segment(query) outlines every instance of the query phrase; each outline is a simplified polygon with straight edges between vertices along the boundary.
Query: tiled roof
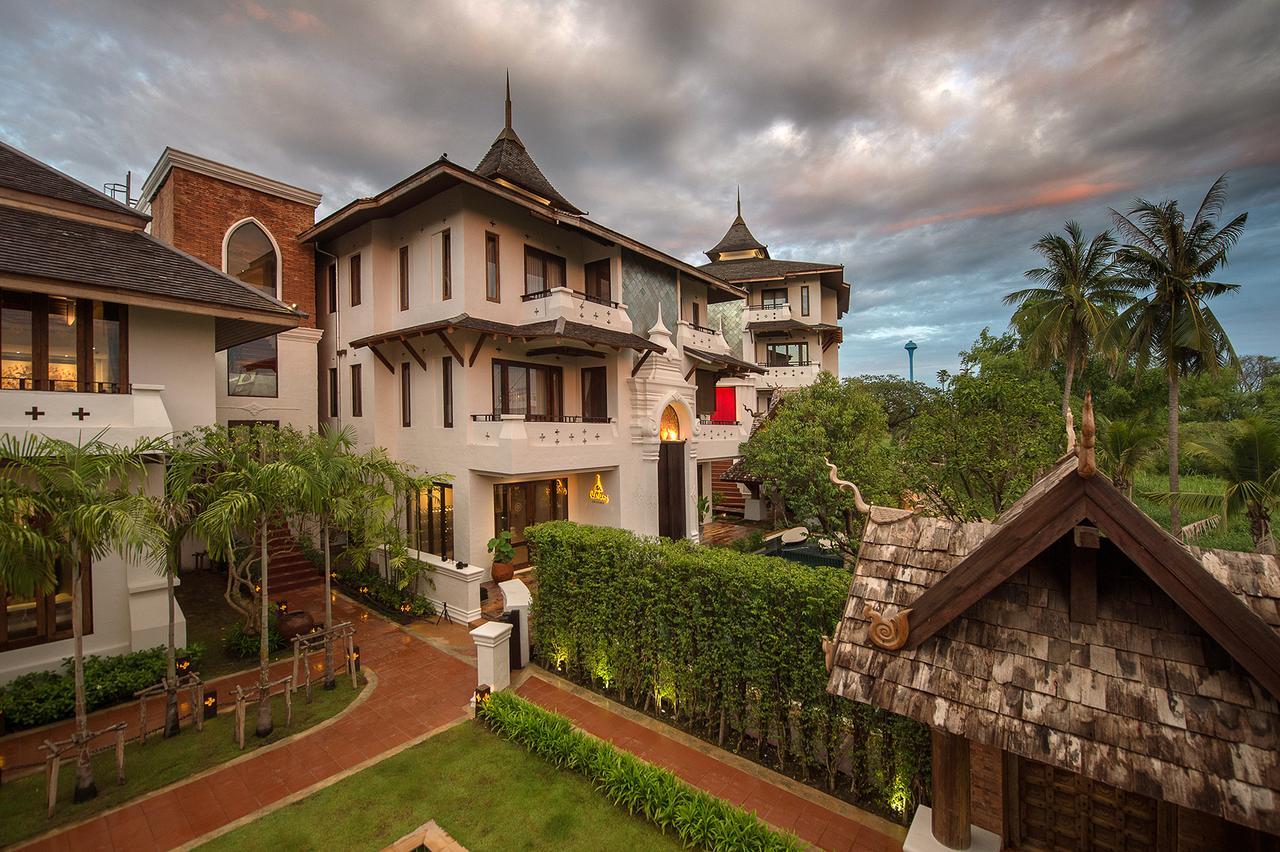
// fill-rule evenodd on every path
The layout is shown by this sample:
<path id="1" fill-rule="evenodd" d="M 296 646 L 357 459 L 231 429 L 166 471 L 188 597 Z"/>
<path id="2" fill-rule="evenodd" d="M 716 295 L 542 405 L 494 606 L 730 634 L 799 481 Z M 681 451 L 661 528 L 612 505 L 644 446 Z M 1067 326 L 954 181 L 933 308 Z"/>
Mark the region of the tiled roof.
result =
<path id="1" fill-rule="evenodd" d="M 726 281 L 733 282 L 781 278 L 791 275 L 828 271 L 835 272 L 842 272 L 844 267 L 838 264 L 797 261 L 766 258 L 747 258 L 742 259 L 713 262 L 701 265 L 699 268 Z"/>
<path id="2" fill-rule="evenodd" d="M 62 201 L 89 206 L 103 211 L 135 217 L 141 222 L 145 222 L 148 217 L 94 189 L 0 141 L 0 186 L 44 196 Z"/>
<path id="3" fill-rule="evenodd" d="M 584 213 L 562 196 L 550 183 L 530 156 L 523 143 L 513 130 L 506 128 L 495 140 L 488 152 L 476 168 L 475 173 L 483 177 L 504 180 L 550 201 L 552 206 L 559 210 L 580 215 Z"/>
<path id="4" fill-rule="evenodd" d="M 887 651 L 869 641 L 868 607 L 884 616 L 923 604 L 923 595 L 974 561 L 1001 531 L 1053 509 L 1078 469 L 1070 456 L 996 523 L 962 523 L 874 506 L 865 529 L 846 609 L 836 637 L 837 648 L 828 690 L 995 747 L 1120 787 L 1274 833 L 1280 829 L 1280 703 L 1241 665 L 1222 666 L 1210 659 L 1206 619 L 1242 604 L 1233 630 L 1258 615 L 1263 646 L 1280 634 L 1280 564 L 1274 556 L 1184 548 L 1168 540 L 1174 562 L 1195 558 L 1193 572 L 1207 572 L 1231 606 L 1212 606 L 1195 617 L 1169 595 L 1187 593 L 1152 581 L 1125 535 L 1152 543 L 1164 533 L 1129 503 L 1119 527 L 1099 520 L 1122 498 L 1099 473 L 1088 480 L 1089 520 L 1104 528 L 1106 571 L 1099 564 L 1096 622 L 1071 621 L 1066 572 L 1047 557 L 1010 565 L 1013 574 L 917 644 L 912 641 L 919 612 L 913 614 L 906 647 Z"/>
<path id="5" fill-rule="evenodd" d="M 201 303 L 280 316 L 286 328 L 295 325 L 298 314 L 278 301 L 176 249 L 157 240 L 142 231 L 65 219 L 37 212 L 0 206 L 0 273 L 43 278 L 124 292 L 151 295 L 184 302 Z"/>
<path id="6" fill-rule="evenodd" d="M 522 325 L 515 325 L 460 314 L 452 318 L 427 323 L 361 338 L 351 342 L 352 348 L 371 347 L 407 338 L 428 335 L 454 328 L 525 339 L 557 338 L 607 346 L 662 352 L 664 348 L 638 335 L 561 319 L 548 320 Z"/>
<path id="7" fill-rule="evenodd" d="M 724 236 L 716 246 L 704 253 L 714 262 L 722 252 L 728 252 L 750 250 L 764 250 L 767 258 L 767 246 L 759 242 L 752 234 L 740 214 L 733 221 Z"/>
<path id="8" fill-rule="evenodd" d="M 766 370 L 752 363 L 727 354 L 709 352 L 685 345 L 683 349 L 685 354 L 704 362 L 727 367 L 736 371 L 766 374 Z"/>

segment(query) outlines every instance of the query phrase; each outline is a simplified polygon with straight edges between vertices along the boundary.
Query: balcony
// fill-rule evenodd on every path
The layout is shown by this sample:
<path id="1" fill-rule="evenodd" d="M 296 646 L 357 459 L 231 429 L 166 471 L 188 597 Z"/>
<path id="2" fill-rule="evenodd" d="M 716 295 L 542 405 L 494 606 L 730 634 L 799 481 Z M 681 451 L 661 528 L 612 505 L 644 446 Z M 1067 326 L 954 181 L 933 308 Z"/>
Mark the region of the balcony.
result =
<path id="1" fill-rule="evenodd" d="M 785 302 L 772 302 L 755 305 L 747 304 L 744 321 L 747 326 L 758 323 L 785 321 L 795 319 L 790 303 Z"/>
<path id="2" fill-rule="evenodd" d="M 144 437 L 160 437 L 172 432 L 172 425 L 162 398 L 164 386 L 138 384 L 122 387 L 103 383 L 103 392 L 9 388 L 0 391 L 0 429 L 21 437 L 29 433 L 41 434 L 73 441 L 107 430 L 103 440 L 124 445 Z"/>
<path id="3" fill-rule="evenodd" d="M 471 470 L 503 475 L 517 475 L 578 470 L 603 469 L 617 466 L 620 441 L 618 426 L 612 419 L 571 415 L 474 414 L 470 419 L 468 435 L 468 466 Z"/>
<path id="4" fill-rule="evenodd" d="M 738 455 L 740 445 L 748 439 L 750 431 L 750 423 L 700 417 L 693 430 L 693 444 L 700 461 L 721 458 L 730 458 Z"/>
<path id="5" fill-rule="evenodd" d="M 730 348 L 719 330 L 700 325 L 686 320 L 680 320 L 677 324 L 677 335 L 681 346 L 688 346 L 711 353 L 730 354 Z"/>
<path id="6" fill-rule="evenodd" d="M 762 384 L 768 387 L 794 388 L 810 385 L 816 380 L 821 368 L 819 363 L 811 361 L 800 361 L 782 365 L 763 363 L 758 365 L 767 369 L 767 374 L 761 378 Z"/>
<path id="7" fill-rule="evenodd" d="M 632 324 L 625 305 L 612 301 L 590 296 L 566 287 L 558 287 L 521 296 L 521 324 L 529 324 L 562 318 L 568 320 L 624 332 L 632 333 Z"/>

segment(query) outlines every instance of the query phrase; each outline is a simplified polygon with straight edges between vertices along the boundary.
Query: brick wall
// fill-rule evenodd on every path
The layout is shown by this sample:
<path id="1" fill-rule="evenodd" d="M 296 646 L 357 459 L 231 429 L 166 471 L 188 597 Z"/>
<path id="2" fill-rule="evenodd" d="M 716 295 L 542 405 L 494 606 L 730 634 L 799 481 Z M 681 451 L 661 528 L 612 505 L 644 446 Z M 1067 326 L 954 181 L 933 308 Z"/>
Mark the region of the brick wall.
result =
<path id="1" fill-rule="evenodd" d="M 970 741 L 971 782 L 971 818 L 974 825 L 1003 836 L 1003 761 L 1001 749 Z"/>
<path id="2" fill-rule="evenodd" d="M 258 220 L 276 241 L 281 253 L 281 298 L 286 303 L 293 303 L 308 316 L 300 323 L 304 327 L 315 327 L 316 298 L 314 253 L 311 248 L 300 244 L 295 237 L 314 223 L 314 207 L 175 167 L 152 201 L 153 235 L 221 270 L 224 237 L 232 224 L 251 216 Z"/>

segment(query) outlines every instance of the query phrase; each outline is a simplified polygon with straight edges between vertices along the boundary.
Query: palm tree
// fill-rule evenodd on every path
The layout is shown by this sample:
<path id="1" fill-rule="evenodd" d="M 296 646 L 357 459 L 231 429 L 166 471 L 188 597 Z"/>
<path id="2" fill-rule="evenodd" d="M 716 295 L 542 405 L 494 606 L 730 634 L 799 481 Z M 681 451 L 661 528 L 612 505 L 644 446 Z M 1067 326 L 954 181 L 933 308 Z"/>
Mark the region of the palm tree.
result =
<path id="1" fill-rule="evenodd" d="M 1255 416 L 1222 425 L 1210 440 L 1197 443 L 1188 442 L 1184 452 L 1196 459 L 1213 475 L 1226 481 L 1222 493 L 1182 492 L 1159 496 L 1164 499 L 1178 500 L 1192 508 L 1218 512 L 1224 527 L 1232 515 L 1242 513 L 1248 518 L 1251 537 L 1258 553 L 1276 553 L 1276 544 L 1271 531 L 1271 513 L 1280 507 L 1280 428 L 1275 421 Z"/>
<path id="2" fill-rule="evenodd" d="M 1132 302 L 1132 283 L 1119 276 L 1114 257 L 1116 242 L 1108 230 L 1096 235 L 1086 244 L 1081 226 L 1076 220 L 1065 223 L 1065 234 L 1044 234 L 1032 248 L 1044 257 L 1047 265 L 1028 270 L 1024 275 L 1039 285 L 1009 293 L 1004 299 L 1005 304 L 1019 305 L 1010 323 L 1024 331 L 1027 352 L 1035 362 L 1047 364 L 1062 360 L 1065 368 L 1062 414 L 1067 417 L 1075 372 L 1087 363 L 1091 349 L 1110 325 L 1119 309 Z"/>
<path id="3" fill-rule="evenodd" d="M 1209 299 L 1238 289 L 1238 285 L 1215 282 L 1210 277 L 1227 263 L 1227 253 L 1243 233 L 1247 215 L 1242 213 L 1220 228 L 1216 224 L 1226 199 L 1227 180 L 1224 174 L 1213 183 L 1190 222 L 1172 199 L 1157 204 L 1138 198 L 1127 214 L 1110 211 L 1125 244 L 1117 252 L 1117 259 L 1128 275 L 1151 289 L 1116 318 L 1110 337 L 1120 349 L 1132 355 L 1139 372 L 1153 360 L 1164 368 L 1168 383 L 1168 418 L 1169 492 L 1176 495 L 1179 490 L 1179 380 L 1188 374 L 1229 366 L 1234 369 L 1239 363 L 1226 333 L 1206 303 Z M 1181 531 L 1181 514 L 1176 497 L 1171 505 L 1171 528 L 1175 535 Z"/>
<path id="4" fill-rule="evenodd" d="M 1161 444 L 1162 436 L 1158 426 L 1141 419 L 1116 419 L 1103 422 L 1097 448 L 1102 465 L 1110 472 L 1113 484 L 1131 498 L 1133 492 L 1134 476 L 1142 464 Z"/>
<path id="5" fill-rule="evenodd" d="M 78 753 L 74 799 L 78 803 L 97 796 L 90 759 L 84 673 L 83 632 L 84 566 L 115 551 L 129 561 L 160 555 L 165 544 L 155 521 L 152 504 L 141 490 L 146 461 L 164 451 L 163 442 L 146 438 L 125 449 L 104 442 L 100 434 L 78 444 L 35 434 L 20 439 L 11 434 L 0 435 L 0 466 L 5 472 L 1 503 L 5 511 L 0 550 L 19 559 L 7 562 L 3 581 L 17 591 L 52 590 L 65 571 L 70 573 L 75 713 Z"/>

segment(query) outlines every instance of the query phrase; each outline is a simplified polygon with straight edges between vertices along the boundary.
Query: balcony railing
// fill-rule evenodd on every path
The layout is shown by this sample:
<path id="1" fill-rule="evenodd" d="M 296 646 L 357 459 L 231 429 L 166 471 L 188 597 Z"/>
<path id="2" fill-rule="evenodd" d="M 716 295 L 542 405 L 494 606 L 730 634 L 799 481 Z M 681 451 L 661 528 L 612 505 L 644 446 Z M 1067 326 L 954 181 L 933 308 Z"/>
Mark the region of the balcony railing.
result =
<path id="1" fill-rule="evenodd" d="M 748 310 L 763 310 L 784 309 L 789 306 L 789 301 L 782 301 L 778 302 L 763 302 L 753 304 L 749 302 L 746 306 Z"/>
<path id="2" fill-rule="evenodd" d="M 687 324 L 691 329 L 711 335 L 715 335 L 719 333 L 718 329 L 716 329 L 705 326 L 689 321 Z"/>
<path id="3" fill-rule="evenodd" d="M 127 394 L 132 392 L 132 385 L 114 382 L 41 379 L 17 377 L 0 380 L 0 390 L 6 390 L 116 394 Z"/>
<path id="4" fill-rule="evenodd" d="M 758 362 L 757 366 L 769 368 L 809 367 L 815 363 L 810 360 L 801 360 L 803 361 L 775 362 Z"/>
<path id="5" fill-rule="evenodd" d="M 537 291 L 531 293 L 527 293 L 521 296 L 521 302 L 527 302 L 549 298 L 553 292 L 550 288 L 545 290 Z"/>
<path id="6" fill-rule="evenodd" d="M 570 295 L 574 298 L 612 308 L 620 308 L 620 303 L 607 298 L 579 292 L 575 290 L 569 290 Z M 521 302 L 527 302 L 549 298 L 556 291 L 552 289 L 548 289 L 522 295 Z"/>
<path id="7" fill-rule="evenodd" d="M 506 420 L 520 419 L 525 422 L 548 423 L 566 423 L 605 424 L 612 423 L 613 419 L 609 417 L 577 415 L 521 414 L 481 413 L 483 414 L 471 414 L 471 420 L 478 422 L 500 422 Z"/>
<path id="8" fill-rule="evenodd" d="M 702 425 L 721 426 L 740 426 L 740 421 L 736 419 L 719 419 L 712 417 L 700 417 L 699 421 Z"/>

